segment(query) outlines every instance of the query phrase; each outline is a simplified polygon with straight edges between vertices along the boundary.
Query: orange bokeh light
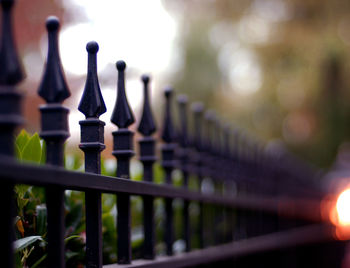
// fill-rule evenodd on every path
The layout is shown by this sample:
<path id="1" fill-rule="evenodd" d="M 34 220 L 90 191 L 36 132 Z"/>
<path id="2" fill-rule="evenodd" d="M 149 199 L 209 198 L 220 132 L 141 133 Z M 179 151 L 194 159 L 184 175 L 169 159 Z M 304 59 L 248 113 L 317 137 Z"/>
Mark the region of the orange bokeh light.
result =
<path id="1" fill-rule="evenodd" d="M 350 238 L 350 187 L 348 187 L 340 193 L 337 197 L 335 202 L 330 202 L 332 203 L 331 207 L 329 211 L 329 218 L 332 223 L 336 226 L 335 234 L 334 234 L 337 239 L 340 240 L 349 240 Z"/>
<path id="2" fill-rule="evenodd" d="M 338 219 L 339 224 L 343 226 L 349 226 L 350 224 L 350 189 L 346 189 L 339 195 L 336 204 L 336 208 Z"/>

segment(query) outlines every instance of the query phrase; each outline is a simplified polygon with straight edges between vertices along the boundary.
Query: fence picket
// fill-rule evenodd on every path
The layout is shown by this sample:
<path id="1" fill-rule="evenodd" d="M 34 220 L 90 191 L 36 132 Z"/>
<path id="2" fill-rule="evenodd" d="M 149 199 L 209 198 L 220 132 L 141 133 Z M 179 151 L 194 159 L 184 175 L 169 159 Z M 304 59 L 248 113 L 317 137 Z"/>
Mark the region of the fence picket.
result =
<path id="1" fill-rule="evenodd" d="M 162 135 L 162 139 L 164 142 L 162 146 L 162 160 L 161 164 L 165 171 L 166 175 L 166 184 L 172 185 L 172 172 L 175 166 L 175 160 L 174 162 L 176 144 L 175 143 L 175 132 L 172 119 L 171 106 L 171 101 L 173 90 L 170 86 L 164 89 L 165 100 L 166 98 Z M 169 256 L 173 255 L 174 230 L 173 223 L 173 208 L 172 204 L 173 199 L 167 198 L 165 200 L 165 211 L 166 215 L 165 222 L 165 232 L 166 254 Z"/>
<path id="2" fill-rule="evenodd" d="M 17 126 L 23 123 L 20 110 L 21 102 L 21 93 L 16 89 L 16 85 L 23 80 L 24 76 L 18 56 L 12 31 L 12 16 L 14 1 L 1 1 L 2 17 L 2 24 L 0 46 L 0 131 L 0 156 L 14 157 L 14 132 Z M 0 251 L 0 258 L 4 267 L 13 267 L 13 248 L 14 232 L 13 219 L 14 205 L 13 194 L 14 184 L 2 177 L 0 185 L 2 192 L 0 199 L 2 206 L 2 210 L 3 220 L 0 221 L 0 234 L 4 242 L 4 249 Z"/>
<path id="3" fill-rule="evenodd" d="M 153 182 L 153 163 L 157 160 L 155 152 L 155 139 L 151 136 L 156 130 L 156 125 L 151 109 L 149 95 L 149 85 L 150 77 L 147 75 L 143 75 L 142 80 L 144 87 L 144 98 L 143 109 L 141 119 L 138 127 L 138 131 L 144 136 L 139 140 L 140 152 L 140 160 L 143 165 L 143 181 Z M 154 198 L 150 196 L 144 196 L 143 198 L 144 210 L 143 208 L 144 226 L 144 237 L 143 254 L 143 258 L 148 259 L 154 259 L 155 255 L 155 234 L 154 211 Z"/>
<path id="4" fill-rule="evenodd" d="M 117 158 L 117 169 L 116 176 L 119 178 L 130 179 L 130 158 L 134 155 L 133 146 L 133 137 L 134 133 L 127 128 L 134 122 L 134 117 L 127 100 L 125 90 L 125 83 L 124 78 L 126 65 L 124 61 L 118 61 L 116 65 L 118 72 L 118 79 L 117 100 L 112 114 L 111 121 L 118 126 L 118 130 L 113 132 L 114 146 L 112 154 Z M 117 194 L 117 209 L 118 213 L 117 218 L 117 243 L 118 253 L 117 255 L 119 264 L 126 264 L 131 263 L 131 223 L 130 200 L 130 196 L 127 194 Z"/>
<path id="5" fill-rule="evenodd" d="M 84 151 L 85 157 L 85 171 L 97 174 L 101 174 L 101 151 L 105 149 L 104 140 L 104 129 L 105 123 L 98 119 L 100 115 L 106 112 L 105 104 L 101 92 L 98 79 L 96 57 L 99 47 L 96 42 L 92 41 L 87 44 L 86 49 L 88 53 L 88 66 L 86 82 L 83 94 L 78 108 L 87 118 L 79 122 L 81 129 L 81 141 L 79 148 Z M 85 195 L 86 217 L 86 267 L 91 268 L 102 267 L 102 221 L 101 192 L 97 191 L 86 191 Z"/>
<path id="6" fill-rule="evenodd" d="M 40 106 L 41 118 L 41 130 L 40 135 L 44 140 L 46 144 L 46 164 L 57 166 L 64 166 L 64 142 L 69 137 L 68 122 L 68 116 L 69 110 L 61 105 L 62 102 L 71 95 L 66 82 L 60 60 L 58 48 L 58 39 L 59 21 L 56 17 L 50 16 L 46 22 L 46 26 L 48 33 L 48 50 L 47 59 L 42 80 L 37 93 L 46 101 L 46 104 Z M 64 244 L 65 225 L 64 218 L 64 188 L 53 186 L 48 186 L 46 190 L 47 217 L 48 227 L 48 267 L 57 268 L 65 267 Z"/>
<path id="7" fill-rule="evenodd" d="M 321 264 L 325 267 L 341 267 L 340 261 L 344 255 L 345 244 L 335 242 L 336 227 L 323 218 L 321 205 L 332 190 L 329 184 L 322 184 L 314 179 L 318 173 L 278 146 L 267 150 L 249 134 L 235 127 L 231 129 L 210 110 L 204 113 L 203 103 L 196 103 L 191 106 L 194 130 L 190 134 L 188 130 L 187 97 L 183 95 L 178 96 L 179 129 L 175 132 L 172 115 L 173 88 L 165 88 L 165 109 L 162 127 L 161 164 L 165 172 L 165 185 L 154 184 L 153 166 L 156 161 L 156 125 L 150 105 L 149 88 L 150 76 L 143 75 L 144 106 L 137 131 L 143 135 L 139 141 L 140 157 L 144 169 L 142 182 L 130 180 L 130 161 L 133 156 L 134 133 L 128 129 L 135 121 L 125 93 L 125 62 L 119 60 L 116 65 L 118 71 L 117 96 L 111 120 L 118 128 L 113 134 L 113 154 L 117 160 L 116 178 L 101 175 L 101 153 L 104 148 L 104 123 L 99 118 L 106 110 L 97 75 L 97 54 L 99 47 L 95 41 L 87 43 L 88 67 L 85 88 L 78 108 L 86 117 L 79 122 L 81 129 L 81 142 L 79 146 L 85 157 L 85 173 L 64 170 L 64 143 L 69 136 L 68 121 L 69 110 L 61 104 L 70 96 L 60 58 L 58 44 L 59 20 L 55 17 L 49 17 L 46 22 L 48 37 L 48 54 L 38 93 L 47 103 L 40 106 L 41 120 L 41 137 L 46 143 L 46 166 L 39 166 L 14 162 L 14 130 L 23 121 L 20 113 L 21 94 L 17 89 L 17 84 L 23 80 L 24 75 L 16 49 L 12 29 L 13 0 L 0 1 L 2 12 L 2 29 L 0 53 L 0 184 L 2 191 L 0 197 L 3 218 L 0 222 L 0 230 L 4 243 L 4 250 L 0 251 L 2 267 L 13 268 L 14 210 L 13 193 L 15 182 L 45 187 L 48 218 L 48 257 L 44 265 L 51 268 L 65 268 L 64 237 L 65 233 L 64 194 L 66 189 L 85 191 L 86 217 L 86 267 L 103 267 L 102 217 L 101 196 L 105 192 L 117 195 L 117 263 L 107 267 L 181 267 L 215 263 L 242 267 L 255 266 L 272 260 L 273 266 L 279 263 L 312 267 Z M 142 196 L 143 202 L 144 240 L 143 249 L 143 259 L 132 262 L 131 223 L 130 195 Z M 165 202 L 164 238 L 167 256 L 157 258 L 155 233 L 156 232 L 154 198 L 163 198 Z M 174 216 L 173 201 L 177 197 L 183 202 L 183 236 L 186 247 L 184 253 L 174 256 Z M 194 203 L 200 204 L 196 229 L 200 250 L 191 251 L 191 241 L 194 236 L 191 226 L 190 207 Z M 183 187 L 173 187 L 172 173 L 175 168 L 179 168 L 183 176 Z M 197 176 L 199 191 L 190 190 L 188 184 L 190 175 Z M 276 252 L 281 252 L 277 258 L 272 258 Z M 255 258 L 240 258 L 250 254 Z"/>
<path id="8" fill-rule="evenodd" d="M 189 150 L 188 146 L 189 144 L 187 128 L 188 128 L 187 121 L 187 106 L 188 100 L 187 96 L 183 95 L 179 95 L 177 99 L 179 111 L 180 130 L 179 133 L 179 145 L 180 143 L 179 153 L 180 167 L 182 171 L 183 179 L 183 187 L 188 189 L 189 169 L 189 160 L 190 162 L 189 154 Z M 184 200 L 183 205 L 183 235 L 185 243 L 185 251 L 188 252 L 191 250 L 191 237 L 190 226 L 189 207 L 190 203 L 188 200 Z"/>

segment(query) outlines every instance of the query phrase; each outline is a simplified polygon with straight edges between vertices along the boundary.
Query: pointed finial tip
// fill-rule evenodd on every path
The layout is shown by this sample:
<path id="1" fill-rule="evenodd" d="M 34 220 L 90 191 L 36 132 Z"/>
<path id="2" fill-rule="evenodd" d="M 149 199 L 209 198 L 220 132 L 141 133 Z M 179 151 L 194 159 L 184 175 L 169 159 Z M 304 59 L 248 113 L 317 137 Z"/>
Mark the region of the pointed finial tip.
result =
<path id="1" fill-rule="evenodd" d="M 167 86 L 164 90 L 165 97 L 167 97 L 167 98 L 171 96 L 173 91 L 173 88 L 171 86 Z"/>
<path id="2" fill-rule="evenodd" d="M 96 54 L 98 52 L 99 48 L 99 46 L 97 42 L 95 41 L 91 41 L 87 43 L 86 48 L 87 52 L 89 53 Z"/>
<path id="3" fill-rule="evenodd" d="M 126 67 L 126 63 L 122 60 L 120 60 L 116 62 L 116 67 L 118 71 L 124 71 Z"/>
<path id="4" fill-rule="evenodd" d="M 193 112 L 198 113 L 202 113 L 204 109 L 204 106 L 202 102 L 196 102 L 194 103 L 193 103 L 191 107 Z"/>
<path id="5" fill-rule="evenodd" d="M 183 105 L 187 103 L 188 101 L 188 97 L 186 95 L 182 94 L 178 96 L 177 99 L 178 103 Z"/>
<path id="6" fill-rule="evenodd" d="M 146 74 L 144 74 L 143 76 L 142 74 L 141 80 L 146 84 L 148 84 L 150 80 L 150 76 Z"/>
<path id="7" fill-rule="evenodd" d="M 59 24 L 59 19 L 55 16 L 49 16 L 46 21 L 46 27 L 48 31 L 55 31 L 59 28 L 60 22 Z"/>

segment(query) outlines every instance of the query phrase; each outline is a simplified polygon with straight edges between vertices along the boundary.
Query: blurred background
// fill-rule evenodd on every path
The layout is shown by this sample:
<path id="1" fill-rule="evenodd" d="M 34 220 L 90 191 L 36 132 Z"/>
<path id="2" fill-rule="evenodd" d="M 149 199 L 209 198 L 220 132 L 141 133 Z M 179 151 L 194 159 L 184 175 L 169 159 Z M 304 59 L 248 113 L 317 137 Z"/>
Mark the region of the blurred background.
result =
<path id="1" fill-rule="evenodd" d="M 101 87 L 108 111 L 101 119 L 108 123 L 105 138 L 107 146 L 111 147 L 111 131 L 117 128 L 108 122 L 115 103 L 117 74 L 114 63 L 121 58 L 127 62 L 127 95 L 136 117 L 140 116 L 142 105 L 142 85 L 139 77 L 144 73 L 151 74 L 152 101 L 159 125 L 163 101 L 162 90 L 168 84 L 173 85 L 177 93 L 186 93 L 191 101 L 203 101 L 206 107 L 215 109 L 223 120 L 246 129 L 256 138 L 266 141 L 278 141 L 301 158 L 319 167 L 329 168 L 335 160 L 339 151 L 347 152 L 347 142 L 350 137 L 350 94 L 349 90 L 350 24 L 350 2 L 343 0 L 195 0 L 154 0 L 150 1 L 94 0 L 18 0 L 15 13 L 15 31 L 19 52 L 22 56 L 27 78 L 21 87 L 27 96 L 25 105 L 26 129 L 32 132 L 40 130 L 37 105 L 44 102 L 37 97 L 37 89 L 40 82 L 46 56 L 47 44 L 45 21 L 47 16 L 54 15 L 61 19 L 60 45 L 61 59 L 72 95 L 64 104 L 71 108 L 70 119 L 71 138 L 68 143 L 68 150 L 75 150 L 80 138 L 78 121 L 84 118 L 77 108 L 85 82 L 87 63 L 86 42 L 93 40 L 99 42 L 98 70 Z M 108 150 L 104 157 L 110 157 Z"/>

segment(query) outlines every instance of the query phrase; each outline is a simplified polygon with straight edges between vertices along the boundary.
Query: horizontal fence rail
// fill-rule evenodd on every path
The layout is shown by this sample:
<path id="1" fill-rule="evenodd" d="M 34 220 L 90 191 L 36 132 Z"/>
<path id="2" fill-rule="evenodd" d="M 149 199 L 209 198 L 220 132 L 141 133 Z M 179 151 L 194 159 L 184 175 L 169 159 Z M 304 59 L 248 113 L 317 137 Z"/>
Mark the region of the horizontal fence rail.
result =
<path id="1" fill-rule="evenodd" d="M 0 164 L 0 175 L 3 179 L 15 183 L 20 183 L 32 185 L 43 186 L 49 185 L 64 187 L 65 189 L 83 191 L 94 190 L 105 193 L 127 193 L 131 195 L 149 196 L 162 198 L 181 199 L 225 206 L 235 208 L 239 208 L 270 213 L 280 214 L 287 217 L 305 219 L 311 222 L 323 221 L 322 217 L 320 204 L 322 200 L 318 199 L 297 199 L 284 197 L 278 198 L 248 195 L 242 196 L 221 195 L 197 192 L 177 187 L 146 182 L 128 180 L 106 176 L 65 170 L 66 169 L 47 166 L 34 166 L 26 164 L 20 164 L 12 161 L 7 158 L 3 158 Z"/>
<path id="2" fill-rule="evenodd" d="M 116 158 L 117 164 L 114 177 L 101 175 L 101 153 L 104 149 L 104 128 L 106 124 L 98 118 L 107 111 L 98 81 L 97 64 L 98 42 L 90 41 L 86 46 L 88 61 L 86 82 L 78 110 L 85 115 L 85 119 L 80 121 L 81 135 L 80 149 L 84 152 L 85 172 L 67 171 L 64 167 L 64 145 L 69 136 L 68 120 L 69 110 L 61 104 L 71 95 L 60 59 L 58 41 L 60 24 L 58 19 L 52 16 L 47 19 L 48 49 L 46 63 L 37 94 L 46 102 L 39 107 L 41 118 L 40 136 L 46 145 L 46 165 L 36 165 L 14 161 L 14 135 L 16 128 L 22 124 L 21 107 L 22 93 L 16 88 L 24 76 L 12 33 L 12 22 L 13 0 L 2 0 L 2 25 L 0 55 L 0 184 L 2 191 L 0 202 L 4 204 L 0 224 L 0 234 L 4 241 L 4 250 L 0 252 L 3 267 L 14 267 L 13 251 L 14 233 L 13 219 L 15 208 L 13 193 L 15 184 L 26 184 L 44 187 L 46 196 L 48 239 L 46 268 L 65 268 L 65 210 L 64 201 L 66 189 L 85 192 L 86 233 L 85 265 L 90 268 L 103 266 L 102 211 L 102 193 L 116 194 L 117 263 L 105 265 L 104 267 L 210 267 L 216 265 L 242 267 L 256 267 L 262 264 L 271 267 L 340 267 L 345 245 L 334 234 L 338 231 L 324 208 L 333 204 L 328 185 L 324 185 L 318 180 L 321 173 L 279 148 L 267 148 L 244 132 L 225 123 L 211 110 L 205 111 L 203 104 L 196 102 L 190 106 L 187 97 L 183 95 L 177 97 L 178 124 L 174 119 L 174 90 L 167 86 L 164 91 L 165 101 L 162 124 L 159 128 L 153 116 L 150 95 L 150 76 L 142 75 L 144 103 L 137 130 L 140 137 L 137 141 L 131 126 L 136 120 L 127 99 L 125 84 L 126 63 L 122 60 L 116 63 L 118 75 L 117 86 L 117 97 L 111 120 L 117 128 L 112 134 L 113 144 L 112 155 Z M 132 224 L 131 196 L 141 196 L 143 205 L 143 242 L 142 259 L 133 260 L 131 238 Z M 156 256 L 155 200 L 160 198 L 164 201 L 164 213 L 163 239 L 166 256 Z M 178 200 L 182 202 L 181 237 L 184 242 L 184 252 L 175 255 L 174 244 L 176 239 L 174 202 Z M 143 166 L 143 181 L 130 180 L 130 162 L 135 153 L 135 143 L 140 151 L 138 158 Z M 158 161 L 165 173 L 164 184 L 155 184 L 153 168 Z M 196 227 L 191 222 L 191 204 L 198 204 Z M 183 183 L 179 188 L 173 184 L 175 170 L 181 172 Z M 196 191 L 188 188 L 191 175 L 199 186 Z M 157 128 L 161 140 L 159 160 L 157 149 Z M 198 248 L 192 249 L 192 238 L 198 236 Z M 202 190 L 207 182 L 211 183 L 211 191 Z M 190 128 L 189 120 L 193 121 L 193 129 Z M 208 213 L 208 207 L 213 209 Z"/>

